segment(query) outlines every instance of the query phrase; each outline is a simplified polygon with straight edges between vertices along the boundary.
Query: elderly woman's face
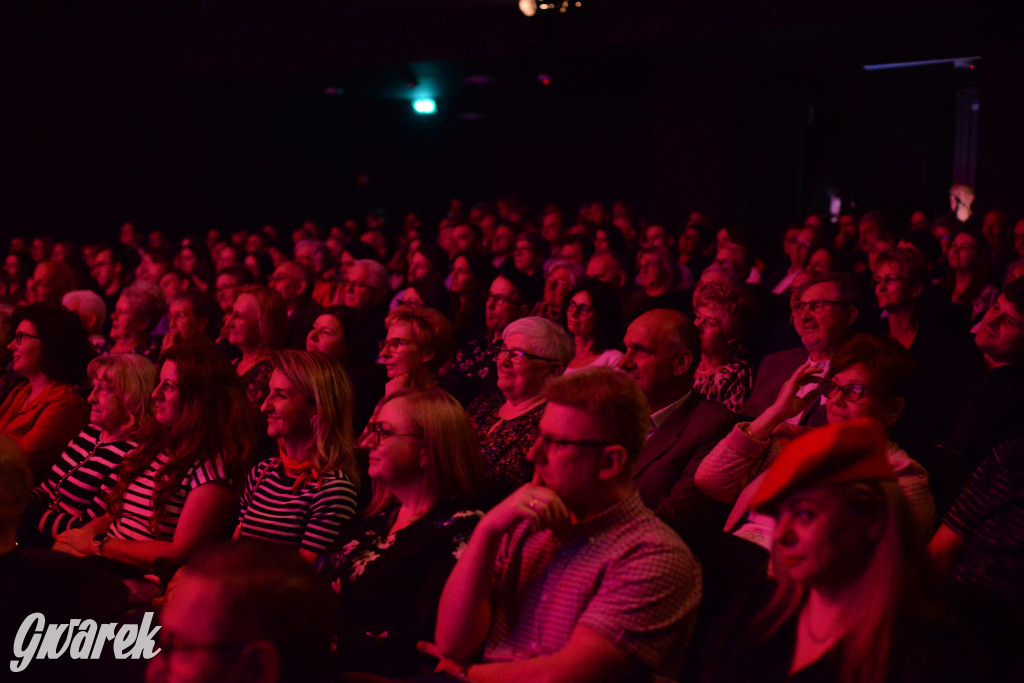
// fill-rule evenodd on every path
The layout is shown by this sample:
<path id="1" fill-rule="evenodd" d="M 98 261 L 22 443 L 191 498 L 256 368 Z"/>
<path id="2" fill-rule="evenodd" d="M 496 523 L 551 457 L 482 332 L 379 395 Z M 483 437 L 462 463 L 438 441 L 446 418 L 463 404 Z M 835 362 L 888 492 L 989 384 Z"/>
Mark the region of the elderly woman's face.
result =
<path id="1" fill-rule="evenodd" d="M 369 450 L 368 473 L 372 479 L 386 485 L 415 482 L 423 478 L 427 455 L 424 448 L 421 429 L 412 418 L 405 398 L 396 398 L 381 406 L 359 440 L 358 446 Z"/>
<path id="2" fill-rule="evenodd" d="M 31 320 L 22 320 L 17 327 L 14 339 L 8 344 L 8 348 L 13 352 L 12 365 L 13 371 L 27 378 L 42 372 L 42 343 L 38 336 L 37 328 Z"/>
<path id="3" fill-rule="evenodd" d="M 88 398 L 90 406 L 90 422 L 96 425 L 109 434 L 116 433 L 126 422 L 128 417 L 123 404 L 121 396 L 105 371 L 93 379 L 93 388 Z"/>
<path id="4" fill-rule="evenodd" d="M 140 313 L 137 304 L 126 296 L 121 296 L 118 300 L 111 318 L 112 323 L 110 337 L 116 341 L 130 341 L 146 334 L 150 325 L 150 321 Z"/>
<path id="5" fill-rule="evenodd" d="M 311 352 L 316 351 L 324 353 L 338 359 L 343 357 L 347 349 L 343 327 L 340 321 L 331 314 L 322 314 L 316 320 L 307 336 L 306 345 L 306 350 Z"/>
<path id="6" fill-rule="evenodd" d="M 816 487 L 799 491 L 788 498 L 781 506 L 774 537 L 773 555 L 778 571 L 785 571 L 793 581 L 806 586 L 829 589 L 837 589 L 848 585 L 863 571 L 875 545 L 872 520 L 866 515 L 856 513 L 837 487 Z"/>
<path id="7" fill-rule="evenodd" d="M 519 350 L 531 354 L 523 357 L 520 363 L 514 363 L 509 352 L 500 353 L 497 359 L 497 386 L 507 400 L 517 403 L 537 397 L 552 374 L 556 365 L 551 361 L 535 357 L 539 355 L 531 340 L 525 335 L 518 332 L 505 336 L 504 345 L 512 352 Z"/>
<path id="8" fill-rule="evenodd" d="M 251 294 L 242 294 L 237 297 L 232 307 L 232 311 L 225 324 L 228 342 L 241 349 L 248 349 L 255 348 L 261 345 L 262 341 L 259 330 L 259 307 L 256 299 Z"/>
<path id="9" fill-rule="evenodd" d="M 825 400 L 828 424 L 836 424 L 858 418 L 869 417 L 891 427 L 900 413 L 899 409 L 894 411 L 892 401 L 881 395 L 877 382 L 870 371 L 862 364 L 856 364 L 835 374 L 829 379 L 837 388 L 834 394 Z M 841 388 L 859 385 L 863 387 L 863 395 L 858 399 L 848 395 L 856 389 L 847 389 L 846 393 Z"/>
<path id="10" fill-rule="evenodd" d="M 694 322 L 700 334 L 701 347 L 703 353 L 715 356 L 730 352 L 735 331 L 735 316 L 724 307 L 718 304 L 710 303 L 696 308 Z"/>
<path id="11" fill-rule="evenodd" d="M 395 322 L 388 328 L 386 340 L 382 341 L 380 355 L 378 361 L 384 365 L 389 379 L 409 375 L 419 370 L 429 358 L 424 355 L 416 340 L 415 330 L 410 324 L 403 322 Z"/>
<path id="12" fill-rule="evenodd" d="M 544 297 L 546 303 L 560 308 L 564 305 L 566 296 L 573 286 L 573 279 L 569 271 L 564 268 L 554 268 L 546 279 Z"/>
<path id="13" fill-rule="evenodd" d="M 570 333 L 576 336 L 588 339 L 595 337 L 596 315 L 593 308 L 592 301 L 589 291 L 580 291 L 573 295 L 567 307 L 567 326 Z"/>
<path id="14" fill-rule="evenodd" d="M 640 258 L 638 265 L 638 283 L 643 287 L 655 287 L 663 285 L 667 283 L 669 279 L 661 261 L 657 257 L 652 254 L 643 254 Z"/>

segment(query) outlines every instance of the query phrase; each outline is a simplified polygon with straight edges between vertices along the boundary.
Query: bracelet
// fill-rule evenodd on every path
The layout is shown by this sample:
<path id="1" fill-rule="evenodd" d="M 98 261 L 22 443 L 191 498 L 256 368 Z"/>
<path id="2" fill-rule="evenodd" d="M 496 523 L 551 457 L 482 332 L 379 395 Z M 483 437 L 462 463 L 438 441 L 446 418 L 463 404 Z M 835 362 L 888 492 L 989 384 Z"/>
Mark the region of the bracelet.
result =
<path id="1" fill-rule="evenodd" d="M 103 556 L 102 550 L 104 545 L 110 538 L 105 534 L 100 534 L 94 537 L 93 541 L 93 545 L 95 552 L 96 556 Z"/>

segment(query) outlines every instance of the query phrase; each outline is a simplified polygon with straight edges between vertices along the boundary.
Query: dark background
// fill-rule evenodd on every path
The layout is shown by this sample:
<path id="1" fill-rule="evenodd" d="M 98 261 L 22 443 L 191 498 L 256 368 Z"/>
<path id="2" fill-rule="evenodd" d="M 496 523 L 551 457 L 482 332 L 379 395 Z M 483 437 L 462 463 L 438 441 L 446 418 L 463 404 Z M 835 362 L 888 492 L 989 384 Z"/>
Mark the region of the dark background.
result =
<path id="1" fill-rule="evenodd" d="M 578 11 L 521 16 L 514 0 L 395 0 L 210 2 L 10 3 L 0 11 L 4 90 L 0 224 L 7 235 L 45 233 L 82 239 L 111 235 L 124 219 L 181 234 L 217 227 L 295 226 L 305 218 L 331 224 L 380 205 L 392 215 L 413 208 L 435 221 L 454 195 L 470 201 L 513 194 L 536 211 L 553 201 L 572 214 L 582 201 L 628 199 L 645 215 L 677 225 L 689 209 L 709 210 L 772 229 L 827 206 L 825 188 L 834 188 L 858 209 L 885 208 L 900 222 L 916 207 L 944 213 L 949 183 L 972 180 L 978 188 L 977 206 L 1023 215 L 1020 127 L 1024 65 L 1009 4 L 922 1 L 856 2 L 585 0 Z M 867 72 L 864 64 L 979 56 L 972 69 L 945 64 Z M 409 101 L 419 93 L 437 98 L 438 114 L 416 117 Z M 958 139 L 958 127 L 977 130 L 976 146 Z"/>

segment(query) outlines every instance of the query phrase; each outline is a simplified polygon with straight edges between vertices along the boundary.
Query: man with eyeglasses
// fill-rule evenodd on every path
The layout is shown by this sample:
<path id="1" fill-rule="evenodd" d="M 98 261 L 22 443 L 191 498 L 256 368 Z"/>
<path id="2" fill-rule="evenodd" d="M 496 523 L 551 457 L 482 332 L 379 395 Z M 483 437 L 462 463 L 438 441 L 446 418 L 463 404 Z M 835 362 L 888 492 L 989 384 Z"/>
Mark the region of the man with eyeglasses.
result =
<path id="1" fill-rule="evenodd" d="M 640 315 L 628 326 L 624 339 L 626 353 L 619 363 L 619 369 L 632 379 L 644 394 L 651 411 L 648 439 L 640 454 L 634 476 L 634 481 L 644 503 L 691 544 L 699 544 L 702 538 L 720 528 L 728 512 L 727 508 L 704 495 L 694 484 L 693 477 L 700 462 L 740 418 L 719 404 L 705 400 L 693 388 L 694 378 L 701 356 L 699 332 L 686 315 L 671 309 L 656 309 Z"/>
<path id="2" fill-rule="evenodd" d="M 761 362 L 750 397 L 740 412 L 747 416 L 758 416 L 774 403 L 782 387 L 796 369 L 808 362 L 813 363 L 821 377 L 827 373 L 831 357 L 850 336 L 858 314 L 858 308 L 855 302 L 855 283 L 850 275 L 839 273 L 821 273 L 810 277 L 792 296 L 791 305 L 793 326 L 801 339 L 802 347 L 768 354 Z M 822 401 L 813 403 L 803 412 L 788 421 L 792 424 L 820 426 L 827 422 Z M 811 384 L 801 391 L 801 398 L 814 390 Z"/>
<path id="3" fill-rule="evenodd" d="M 651 680 L 658 675 L 675 679 L 692 630 L 702 586 L 700 569 L 684 542 L 643 505 L 633 481 L 633 470 L 647 434 L 648 407 L 640 389 L 624 375 L 607 368 L 584 371 L 552 381 L 544 392 L 548 403 L 539 425 L 539 435 L 528 457 L 535 466 L 535 478 L 496 506 L 481 520 L 446 584 L 439 606 L 435 645 L 423 643 L 421 649 L 440 657 L 439 671 L 478 681 L 543 678 L 547 680 Z"/>
<path id="4" fill-rule="evenodd" d="M 364 358 L 376 356 L 376 342 L 385 337 L 386 331 L 384 322 L 388 312 L 387 303 L 389 292 L 388 270 L 380 263 L 371 259 L 358 259 L 347 268 L 335 294 L 334 303 L 341 303 L 358 311 L 363 317 Z"/>
<path id="5" fill-rule="evenodd" d="M 326 672 L 330 654 L 332 628 L 336 613 L 336 596 L 290 548 L 243 539 L 211 547 L 196 555 L 175 577 L 174 587 L 160 616 L 161 630 L 156 636 L 161 650 L 151 662 L 146 675 L 147 683 L 255 681 L 278 682 L 328 680 Z"/>

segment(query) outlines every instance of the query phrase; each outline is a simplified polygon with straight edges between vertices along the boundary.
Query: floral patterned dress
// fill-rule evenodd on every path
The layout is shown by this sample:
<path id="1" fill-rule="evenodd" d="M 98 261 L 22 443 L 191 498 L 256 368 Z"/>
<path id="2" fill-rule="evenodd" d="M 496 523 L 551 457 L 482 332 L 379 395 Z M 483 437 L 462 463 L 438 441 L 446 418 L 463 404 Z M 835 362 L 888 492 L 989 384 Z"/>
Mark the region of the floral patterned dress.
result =
<path id="1" fill-rule="evenodd" d="M 449 575 L 483 513 L 458 502 L 453 501 L 436 507 L 431 513 L 395 533 L 388 532 L 398 509 L 397 505 L 371 517 L 354 521 L 348 534 L 317 559 L 313 566 L 317 573 L 328 580 L 341 599 L 341 632 L 338 644 L 338 663 L 342 670 L 371 672 L 382 676 L 401 677 L 431 671 L 432 663 L 417 653 L 416 644 L 419 640 L 432 641 L 440 594 Z"/>
<path id="2" fill-rule="evenodd" d="M 514 419 L 504 421 L 491 431 L 495 424 L 499 422 L 499 410 L 506 400 L 503 394 L 498 393 L 478 398 L 467 409 L 467 413 L 476 432 L 485 466 L 485 474 L 496 487 L 495 494 L 502 497 L 533 478 L 533 466 L 525 458 L 534 442 L 535 432 L 546 406 L 546 401 Z"/>
<path id="3" fill-rule="evenodd" d="M 694 389 L 707 400 L 716 402 L 735 412 L 739 411 L 751 393 L 754 377 L 754 371 L 750 364 L 742 360 L 717 367 L 709 373 L 697 372 L 694 382 Z"/>

